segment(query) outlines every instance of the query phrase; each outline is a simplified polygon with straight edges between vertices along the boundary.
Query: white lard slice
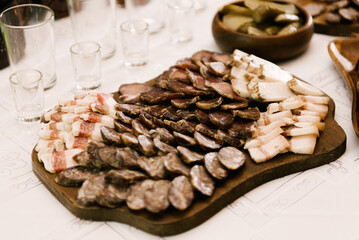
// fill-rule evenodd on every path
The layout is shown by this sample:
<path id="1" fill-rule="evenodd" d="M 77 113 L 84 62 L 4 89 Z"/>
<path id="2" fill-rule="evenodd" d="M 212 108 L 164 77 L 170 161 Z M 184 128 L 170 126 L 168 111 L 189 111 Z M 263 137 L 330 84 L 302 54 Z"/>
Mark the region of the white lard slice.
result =
<path id="1" fill-rule="evenodd" d="M 313 154 L 314 150 L 316 145 L 317 137 L 316 135 L 304 135 L 302 136 L 296 136 L 292 137 L 289 141 L 290 145 L 289 151 L 290 151 L 297 154 Z"/>
<path id="2" fill-rule="evenodd" d="M 258 147 L 250 148 L 248 150 L 251 157 L 254 161 L 258 163 L 267 161 L 274 157 L 278 154 L 284 152 L 286 152 L 290 145 L 286 138 L 281 135 L 279 135 L 273 139 L 269 142 L 265 144 Z"/>

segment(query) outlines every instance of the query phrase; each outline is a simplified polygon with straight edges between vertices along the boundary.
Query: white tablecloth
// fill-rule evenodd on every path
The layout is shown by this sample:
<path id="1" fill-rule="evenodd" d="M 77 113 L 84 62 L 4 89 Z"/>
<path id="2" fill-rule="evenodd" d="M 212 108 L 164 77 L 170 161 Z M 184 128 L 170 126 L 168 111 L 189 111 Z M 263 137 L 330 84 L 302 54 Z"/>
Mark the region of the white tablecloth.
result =
<path id="1" fill-rule="evenodd" d="M 267 183 L 249 192 L 199 226 L 182 234 L 162 239 L 247 239 L 256 240 L 263 239 L 288 240 L 316 239 L 351 240 L 359 239 L 359 154 L 358 141 L 351 124 L 351 104 L 350 93 L 335 68 L 327 51 L 327 44 L 335 38 L 315 33 L 307 51 L 297 58 L 280 64 L 285 69 L 320 88 L 336 101 L 336 120 L 347 134 L 347 149 L 343 156 L 331 163 L 308 171 L 293 174 Z M 0 239 L 121 239 L 125 240 L 146 239 L 160 239 L 160 237 L 148 234 L 125 224 L 113 222 L 94 222 L 81 220 L 73 215 L 45 188 L 33 173 L 31 167 L 31 151 L 37 141 L 38 124 L 22 124 L 17 121 L 8 78 L 11 70 L 7 68 L 0 71 L 0 137 L 1 141 L 0 156 Z M 114 92 L 121 83 L 146 81 L 158 75 L 175 63 L 177 59 L 190 56 L 196 51 L 203 49 L 219 51 L 211 35 L 211 23 L 216 10 L 227 1 L 209 0 L 205 11 L 197 12 L 193 23 L 194 35 L 193 41 L 182 44 L 171 44 L 166 29 L 159 33 L 150 36 L 150 62 L 144 67 L 129 70 L 124 67 L 120 42 L 115 56 L 103 62 L 103 83 L 99 91 Z M 60 97 L 72 97 L 74 84 L 69 48 L 73 41 L 69 17 L 55 22 L 57 65 L 57 83 L 55 87 L 45 92 L 46 109 L 53 107 Z M 126 18 L 125 10 L 118 8 L 117 23 L 122 22 Z"/>

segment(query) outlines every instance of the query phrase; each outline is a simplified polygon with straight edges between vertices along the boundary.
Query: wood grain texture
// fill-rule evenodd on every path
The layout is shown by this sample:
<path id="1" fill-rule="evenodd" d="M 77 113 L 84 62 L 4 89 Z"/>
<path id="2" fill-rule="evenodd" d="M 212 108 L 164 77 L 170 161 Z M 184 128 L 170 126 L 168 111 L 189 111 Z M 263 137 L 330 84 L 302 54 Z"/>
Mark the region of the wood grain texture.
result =
<path id="1" fill-rule="evenodd" d="M 171 207 L 161 214 L 153 214 L 144 210 L 138 211 L 129 210 L 125 205 L 112 209 L 97 206 L 89 207 L 81 207 L 77 205 L 76 200 L 78 188 L 61 186 L 55 183 L 54 179 L 56 175 L 48 172 L 44 169 L 43 164 L 38 162 L 37 154 L 33 149 L 32 156 L 32 162 L 33 172 L 56 198 L 71 212 L 79 218 L 97 221 L 115 221 L 128 224 L 149 233 L 164 236 L 178 234 L 195 227 L 204 222 L 212 216 L 244 194 L 257 187 L 271 180 L 326 164 L 335 160 L 343 154 L 346 148 L 346 136 L 344 131 L 335 121 L 333 117 L 335 105 L 332 99 L 329 104 L 329 112 L 325 122 L 326 126 L 319 139 L 313 155 L 299 155 L 287 153 L 279 155 L 267 162 L 258 164 L 248 160 L 240 170 L 232 172 L 226 181 L 216 182 L 216 188 L 212 197 L 197 197 L 190 208 L 182 212 Z"/>

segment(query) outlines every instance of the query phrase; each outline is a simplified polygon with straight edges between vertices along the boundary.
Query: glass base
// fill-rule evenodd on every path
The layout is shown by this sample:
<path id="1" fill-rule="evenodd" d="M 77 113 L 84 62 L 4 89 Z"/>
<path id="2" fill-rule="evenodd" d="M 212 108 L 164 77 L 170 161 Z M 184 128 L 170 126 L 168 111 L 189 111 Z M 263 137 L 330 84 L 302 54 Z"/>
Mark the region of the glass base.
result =
<path id="1" fill-rule="evenodd" d="M 21 122 L 29 122 L 27 123 L 31 122 L 35 122 L 40 120 L 41 116 L 35 116 L 37 117 L 30 118 L 18 117 L 18 120 Z"/>
<path id="2" fill-rule="evenodd" d="M 88 86 L 83 86 L 77 85 L 76 88 L 77 90 L 82 91 L 87 91 L 94 90 L 100 87 L 101 85 L 101 83 L 99 84 Z"/>
<path id="3" fill-rule="evenodd" d="M 57 79 L 55 75 L 53 78 L 48 80 L 44 78 L 43 81 L 44 86 L 44 90 L 47 90 L 55 86 L 56 85 L 56 81 Z"/>

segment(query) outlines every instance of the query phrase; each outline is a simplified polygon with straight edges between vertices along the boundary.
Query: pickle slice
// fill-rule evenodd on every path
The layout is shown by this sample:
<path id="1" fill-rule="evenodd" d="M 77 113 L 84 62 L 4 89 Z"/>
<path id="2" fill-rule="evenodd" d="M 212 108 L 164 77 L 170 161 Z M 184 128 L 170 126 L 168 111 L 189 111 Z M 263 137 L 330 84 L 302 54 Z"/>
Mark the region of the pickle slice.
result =
<path id="1" fill-rule="evenodd" d="M 296 15 L 292 14 L 280 14 L 275 18 L 275 22 L 280 23 L 288 23 L 297 22 L 301 19 Z"/>
<path id="2" fill-rule="evenodd" d="M 298 14 L 299 12 L 297 8 L 296 8 L 294 4 L 288 3 L 283 4 L 279 3 L 271 2 L 267 1 L 251 0 L 244 0 L 244 2 L 245 6 L 246 6 L 253 11 L 261 5 L 265 5 L 272 9 L 273 10 L 278 12 L 279 15 L 279 13 Z"/>
<path id="3" fill-rule="evenodd" d="M 265 29 L 265 33 L 266 32 L 270 35 L 274 35 L 279 34 L 277 33 L 281 30 L 279 26 L 273 25 L 274 26 L 270 26 Z"/>
<path id="4" fill-rule="evenodd" d="M 243 24 L 253 22 L 253 18 L 236 14 L 231 13 L 224 15 L 222 20 L 225 26 L 235 31 L 243 25 Z"/>
<path id="5" fill-rule="evenodd" d="M 255 27 L 251 26 L 249 26 L 248 29 L 248 34 L 252 35 L 261 36 L 268 36 L 268 34 L 266 32 L 259 29 Z"/>
<path id="6" fill-rule="evenodd" d="M 251 14 L 252 14 L 250 9 L 246 7 L 240 6 L 233 4 L 229 4 L 231 5 L 226 5 L 221 8 L 220 11 L 222 14 L 235 13 L 239 14 L 243 16 L 249 16 L 250 18 Z"/>
<path id="7" fill-rule="evenodd" d="M 279 31 L 277 35 L 281 35 L 293 33 L 293 32 L 297 31 L 300 26 L 300 23 L 298 22 L 293 22 L 295 23 L 291 23 L 286 26 Z"/>

